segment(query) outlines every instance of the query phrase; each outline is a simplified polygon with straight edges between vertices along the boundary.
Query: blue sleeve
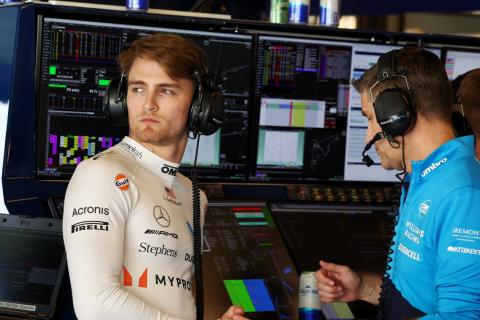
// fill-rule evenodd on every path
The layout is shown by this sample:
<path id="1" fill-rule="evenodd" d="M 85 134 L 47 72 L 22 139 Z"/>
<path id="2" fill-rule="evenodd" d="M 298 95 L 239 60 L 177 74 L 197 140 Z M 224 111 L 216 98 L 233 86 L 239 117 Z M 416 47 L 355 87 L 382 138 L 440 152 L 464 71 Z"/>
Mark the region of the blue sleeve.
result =
<path id="1" fill-rule="evenodd" d="M 435 289 L 437 304 L 437 309 L 436 313 L 426 315 L 421 319 L 447 319 L 451 320 L 460 319 L 480 319 L 480 190 L 472 188 L 460 188 L 451 193 L 443 200 L 441 208 L 435 214 L 435 238 L 437 256 L 436 263 Z"/>

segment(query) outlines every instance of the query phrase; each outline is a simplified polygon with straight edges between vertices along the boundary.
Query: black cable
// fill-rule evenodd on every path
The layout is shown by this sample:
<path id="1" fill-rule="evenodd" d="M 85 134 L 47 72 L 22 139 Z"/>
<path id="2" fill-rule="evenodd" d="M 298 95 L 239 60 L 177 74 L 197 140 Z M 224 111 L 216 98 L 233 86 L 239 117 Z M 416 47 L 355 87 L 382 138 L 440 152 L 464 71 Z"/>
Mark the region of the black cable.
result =
<path id="1" fill-rule="evenodd" d="M 196 149 L 193 166 L 192 185 L 193 216 L 193 238 L 194 256 L 195 278 L 196 308 L 196 320 L 203 320 L 204 312 L 203 283 L 202 256 L 202 242 L 201 221 L 200 206 L 201 208 L 200 197 L 200 190 L 198 184 L 197 168 L 196 168 L 199 146 L 200 134 L 198 134 L 197 139 Z"/>
<path id="2" fill-rule="evenodd" d="M 394 238 L 396 234 L 395 230 L 399 220 L 399 214 L 400 200 L 401 192 L 397 192 L 405 186 L 406 171 L 405 150 L 404 136 L 402 134 L 402 160 L 403 170 L 395 175 L 400 181 L 400 184 L 395 186 L 394 190 L 398 193 L 393 197 L 392 204 L 393 220 L 391 237 L 389 243 L 389 247 L 386 260 L 386 265 L 382 280 L 379 302 L 377 313 L 377 320 L 384 320 L 386 316 L 390 313 L 386 311 L 390 310 L 390 301 L 386 299 L 388 299 L 388 282 L 391 276 L 387 273 L 393 268 L 389 264 L 394 260 L 390 257 L 394 252 L 393 247 L 395 244 Z"/>

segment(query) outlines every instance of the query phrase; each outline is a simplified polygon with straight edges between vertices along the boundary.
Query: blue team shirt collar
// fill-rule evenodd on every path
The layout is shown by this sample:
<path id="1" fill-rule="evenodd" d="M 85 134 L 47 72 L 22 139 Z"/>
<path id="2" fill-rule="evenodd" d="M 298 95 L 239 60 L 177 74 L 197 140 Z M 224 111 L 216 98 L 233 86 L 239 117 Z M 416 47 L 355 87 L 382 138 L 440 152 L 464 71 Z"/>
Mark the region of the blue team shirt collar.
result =
<path id="1" fill-rule="evenodd" d="M 159 156 L 155 154 L 133 139 L 127 136 L 116 146 L 121 149 L 135 160 L 141 163 L 148 168 L 154 172 L 166 182 L 166 184 L 171 185 L 176 176 L 180 164 L 176 163 L 166 160 Z"/>
<path id="2" fill-rule="evenodd" d="M 433 151 L 428 157 L 423 160 L 416 161 L 412 161 L 412 172 L 411 176 L 421 180 L 426 179 L 432 175 L 449 161 L 459 157 L 468 156 L 474 156 L 474 144 L 473 136 L 466 136 L 450 140 Z"/>

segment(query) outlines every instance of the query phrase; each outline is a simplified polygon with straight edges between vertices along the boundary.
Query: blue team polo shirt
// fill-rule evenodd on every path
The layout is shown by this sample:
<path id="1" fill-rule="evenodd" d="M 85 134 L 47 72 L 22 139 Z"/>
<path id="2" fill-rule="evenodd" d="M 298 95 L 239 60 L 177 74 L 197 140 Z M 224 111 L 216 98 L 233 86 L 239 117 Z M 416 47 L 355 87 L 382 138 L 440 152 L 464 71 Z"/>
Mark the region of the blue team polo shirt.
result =
<path id="1" fill-rule="evenodd" d="M 391 268 L 388 272 L 394 285 L 411 305 L 426 314 L 422 319 L 480 319 L 480 162 L 475 158 L 473 136 L 468 136 L 451 140 L 440 147 L 423 160 L 412 162 L 412 171 L 407 178 L 410 182 L 407 198 L 402 192 L 399 220 L 395 232 Z"/>

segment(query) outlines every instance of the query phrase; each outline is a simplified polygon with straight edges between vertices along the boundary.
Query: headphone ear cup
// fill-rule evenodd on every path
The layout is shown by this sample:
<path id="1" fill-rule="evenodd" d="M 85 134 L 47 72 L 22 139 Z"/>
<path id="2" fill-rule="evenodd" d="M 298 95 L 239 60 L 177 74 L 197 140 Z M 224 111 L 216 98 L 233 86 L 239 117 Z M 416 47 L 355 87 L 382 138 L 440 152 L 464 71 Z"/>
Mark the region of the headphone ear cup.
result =
<path id="1" fill-rule="evenodd" d="M 224 117 L 224 98 L 220 91 L 216 88 L 202 80 L 203 83 L 199 84 L 196 89 L 190 110 L 188 125 L 188 129 L 195 135 L 199 133 L 203 135 L 210 135 L 216 132 L 222 125 Z"/>
<path id="2" fill-rule="evenodd" d="M 103 101 L 103 109 L 104 113 L 113 125 L 121 125 L 123 126 L 128 125 L 128 112 L 126 102 L 126 86 L 125 77 L 120 78 L 115 78 L 111 80 L 108 87 L 105 93 Z"/>
<path id="3" fill-rule="evenodd" d="M 379 93 L 374 103 L 374 109 L 377 121 L 385 134 L 389 137 L 393 137 L 405 134 L 412 127 L 415 117 L 411 104 L 407 95 L 409 94 L 398 88 L 391 88 Z"/>

